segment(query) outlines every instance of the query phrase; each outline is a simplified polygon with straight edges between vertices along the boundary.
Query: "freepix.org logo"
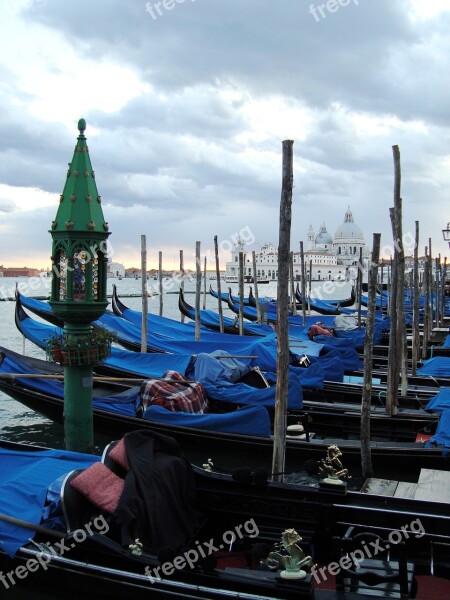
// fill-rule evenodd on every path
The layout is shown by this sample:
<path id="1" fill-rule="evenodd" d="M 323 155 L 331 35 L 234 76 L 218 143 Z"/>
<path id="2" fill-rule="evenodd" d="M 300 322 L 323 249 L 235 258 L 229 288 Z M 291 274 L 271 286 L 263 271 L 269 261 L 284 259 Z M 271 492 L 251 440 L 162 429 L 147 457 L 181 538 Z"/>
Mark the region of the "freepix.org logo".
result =
<path id="1" fill-rule="evenodd" d="M 313 567 L 311 573 L 317 583 L 323 583 L 331 576 L 336 576 L 342 570 L 353 569 L 358 570 L 364 560 L 373 558 L 387 551 L 393 546 L 407 539 L 412 535 L 416 538 L 421 538 L 425 534 L 425 530 L 419 518 L 408 524 L 403 526 L 398 530 L 394 530 L 389 533 L 387 541 L 383 542 L 382 538 L 367 542 L 362 539 L 360 548 L 356 548 L 352 551 L 342 556 L 338 562 L 332 562 L 325 566 L 319 568 Z"/>
<path id="2" fill-rule="evenodd" d="M 23 564 L 21 564 L 14 569 L 5 573 L 1 570 L 0 575 L 0 580 L 7 591 L 9 589 L 17 583 L 27 578 L 29 574 L 37 571 L 42 568 L 46 571 L 52 558 L 58 558 L 63 556 L 77 545 L 84 542 L 89 536 L 93 536 L 96 533 L 103 535 L 109 531 L 109 526 L 102 514 L 72 533 L 70 538 L 63 538 L 56 542 L 50 544 L 50 542 L 39 544 L 41 551 L 34 557 L 30 558 Z"/>
<path id="3" fill-rule="evenodd" d="M 223 533 L 221 542 L 217 542 L 212 538 L 207 542 L 195 542 L 195 547 L 188 550 L 182 554 L 177 556 L 171 561 L 167 561 L 162 564 L 152 569 L 148 565 L 144 570 L 151 583 L 161 579 L 161 575 L 166 576 L 170 576 L 177 570 L 182 570 L 187 567 L 193 569 L 198 561 L 212 555 L 214 553 L 232 545 L 237 540 L 243 538 L 245 534 L 252 538 L 259 536 L 259 530 L 253 518 L 236 527 Z"/>

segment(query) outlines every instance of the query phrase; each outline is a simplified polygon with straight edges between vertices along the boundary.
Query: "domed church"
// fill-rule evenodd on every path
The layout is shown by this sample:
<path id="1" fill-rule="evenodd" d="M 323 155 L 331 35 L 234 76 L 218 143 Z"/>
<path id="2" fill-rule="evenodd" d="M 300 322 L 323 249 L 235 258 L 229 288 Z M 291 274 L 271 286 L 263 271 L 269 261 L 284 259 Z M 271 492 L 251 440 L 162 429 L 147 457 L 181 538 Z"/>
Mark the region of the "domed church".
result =
<path id="1" fill-rule="evenodd" d="M 307 233 L 307 241 L 304 256 L 307 277 L 315 281 L 338 281 L 355 279 L 361 248 L 364 267 L 369 256 L 369 250 L 366 246 L 363 234 L 359 226 L 354 223 L 353 215 L 349 206 L 343 222 L 337 229 L 333 238 L 327 230 L 325 223 L 321 225 L 317 235 L 311 224 Z M 276 244 L 267 243 L 256 253 L 257 277 L 276 280 L 278 276 L 278 257 Z M 243 245 L 237 245 L 232 254 L 232 260 L 227 264 L 226 273 L 226 281 L 232 282 L 238 280 L 238 272 L 237 265 L 239 252 L 244 252 Z M 294 275 L 297 280 L 301 272 L 301 257 L 300 252 L 293 252 Z M 252 266 L 249 257 L 245 256 L 244 260 L 245 268 L 245 274 L 249 276 L 252 274 Z"/>
<path id="2" fill-rule="evenodd" d="M 344 221 L 337 229 L 333 239 L 327 231 L 324 222 L 321 226 L 318 234 L 316 236 L 311 224 L 308 233 L 308 253 L 318 251 L 327 253 L 336 257 L 336 264 L 348 266 L 353 266 L 358 263 L 361 247 L 363 251 L 363 258 L 367 258 L 367 251 L 363 234 L 359 226 L 355 224 L 350 206 L 344 216 Z"/>
<path id="3" fill-rule="evenodd" d="M 344 223 L 337 228 L 333 242 L 333 246 L 339 262 L 341 260 L 343 264 L 353 265 L 357 261 L 359 260 L 360 248 L 362 248 L 364 258 L 365 256 L 365 241 L 361 229 L 354 222 L 353 216 L 349 206 L 345 214 Z"/>

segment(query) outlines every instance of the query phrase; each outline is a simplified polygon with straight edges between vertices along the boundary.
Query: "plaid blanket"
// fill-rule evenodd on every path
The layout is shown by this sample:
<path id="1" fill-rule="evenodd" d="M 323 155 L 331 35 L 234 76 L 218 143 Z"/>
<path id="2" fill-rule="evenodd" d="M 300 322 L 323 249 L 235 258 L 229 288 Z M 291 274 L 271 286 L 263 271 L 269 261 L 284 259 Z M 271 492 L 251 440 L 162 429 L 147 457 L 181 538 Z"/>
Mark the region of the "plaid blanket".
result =
<path id="1" fill-rule="evenodd" d="M 143 411 L 150 405 L 159 405 L 173 412 L 181 411 L 191 413 L 202 414 L 208 411 L 208 401 L 205 389 L 201 383 L 189 381 L 179 373 L 175 371 L 168 371 L 163 374 L 163 379 L 151 379 L 143 382 L 140 389 L 141 399 L 141 403 Z"/>

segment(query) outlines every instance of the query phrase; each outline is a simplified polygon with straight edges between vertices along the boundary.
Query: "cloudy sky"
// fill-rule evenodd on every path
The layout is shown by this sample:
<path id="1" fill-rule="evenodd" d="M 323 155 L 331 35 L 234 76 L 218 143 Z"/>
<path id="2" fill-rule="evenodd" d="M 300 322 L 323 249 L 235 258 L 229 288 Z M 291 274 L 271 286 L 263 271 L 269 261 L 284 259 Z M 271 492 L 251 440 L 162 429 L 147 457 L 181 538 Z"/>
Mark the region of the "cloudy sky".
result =
<path id="1" fill-rule="evenodd" d="M 86 118 L 88 144 L 106 219 L 110 225 L 114 260 L 129 266 L 140 265 L 140 235 L 146 234 L 150 267 L 162 250 L 165 269 L 177 268 L 180 248 L 188 265 L 199 240 L 202 254 L 213 256 L 213 237 L 217 234 L 226 261 L 229 242 L 242 231 L 251 231 L 255 240 L 251 250 L 268 241 L 277 243 L 281 178 L 282 140 L 294 140 L 294 176 L 292 248 L 297 251 L 311 223 L 316 232 L 323 222 L 333 236 L 349 205 L 370 246 L 374 232 L 382 233 L 381 244 L 387 254 L 392 241 L 389 209 L 393 204 L 393 144 L 400 147 L 402 171 L 403 231 L 412 234 L 419 220 L 421 253 L 431 237 L 434 254 L 450 254 L 440 232 L 450 218 L 450 2 L 446 0 L 278 0 L 92 0 L 0 0 L 0 265 L 50 267 L 51 238 L 48 229 L 55 215 L 76 140 L 78 117 Z"/>

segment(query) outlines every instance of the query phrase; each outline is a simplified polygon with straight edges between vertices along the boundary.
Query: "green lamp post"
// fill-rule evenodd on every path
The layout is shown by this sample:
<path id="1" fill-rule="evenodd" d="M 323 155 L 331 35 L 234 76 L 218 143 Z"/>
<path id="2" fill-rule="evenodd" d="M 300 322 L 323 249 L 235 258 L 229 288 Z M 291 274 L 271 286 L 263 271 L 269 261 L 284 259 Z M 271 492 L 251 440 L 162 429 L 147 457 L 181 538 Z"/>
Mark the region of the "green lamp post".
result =
<path id="1" fill-rule="evenodd" d="M 66 449 L 74 451 L 93 452 L 92 367 L 99 358 L 91 323 L 103 314 L 107 306 L 107 252 L 108 224 L 104 218 L 85 135 L 86 123 L 84 119 L 78 121 L 79 134 L 72 161 L 69 165 L 65 184 L 55 219 L 52 223 L 50 232 L 52 237 L 52 281 L 50 305 L 53 312 L 65 321 L 63 346 L 67 351 L 64 366 L 64 416 Z"/>

